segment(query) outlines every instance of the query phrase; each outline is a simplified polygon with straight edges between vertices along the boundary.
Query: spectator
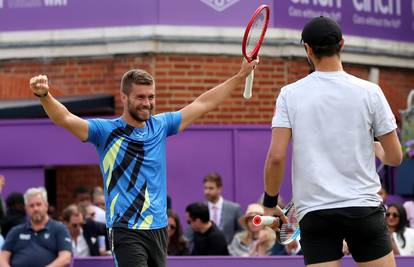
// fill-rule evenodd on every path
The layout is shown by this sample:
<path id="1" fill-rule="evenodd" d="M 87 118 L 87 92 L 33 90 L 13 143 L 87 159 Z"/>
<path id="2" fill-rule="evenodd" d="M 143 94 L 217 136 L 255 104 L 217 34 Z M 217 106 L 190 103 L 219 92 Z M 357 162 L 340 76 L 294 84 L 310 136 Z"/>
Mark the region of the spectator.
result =
<path id="1" fill-rule="evenodd" d="M 240 224 L 244 226 L 245 230 L 241 232 L 236 234 L 232 242 L 228 248 L 231 255 L 236 256 L 262 256 L 269 255 L 273 246 L 275 242 L 276 238 L 275 232 L 271 228 L 264 226 L 255 226 L 253 223 L 253 217 L 256 215 L 263 215 L 264 211 L 262 205 L 258 204 L 250 204 L 247 208 L 244 216 L 240 218 Z"/>
<path id="2" fill-rule="evenodd" d="M 7 237 L 8 232 L 15 226 L 23 223 L 26 221 L 26 217 L 24 199 L 22 194 L 17 192 L 14 192 L 9 194 L 6 200 L 7 210 L 7 214 L 1 221 L 1 232 L 3 236 L 3 237 Z"/>
<path id="3" fill-rule="evenodd" d="M 167 211 L 168 215 L 168 255 L 172 255 L 176 256 L 181 255 L 189 255 L 189 251 L 187 243 L 187 241 L 183 235 L 183 232 L 180 220 L 177 214 L 170 209 L 170 210 Z"/>
<path id="4" fill-rule="evenodd" d="M 393 242 L 396 246 L 398 251 L 394 250 L 395 255 L 410 256 L 414 256 L 414 229 L 407 227 L 408 224 L 406 211 L 405 211 L 404 207 L 399 204 L 394 203 L 389 205 L 386 214 L 386 221 L 389 229 L 392 235 Z"/>
<path id="5" fill-rule="evenodd" d="M 71 245 L 69 233 L 66 227 L 61 223 L 49 218 L 47 212 L 48 208 L 47 195 L 45 188 L 30 188 L 25 193 L 24 198 L 27 214 L 29 221 L 13 228 L 8 234 L 2 249 L 0 256 L 0 260 L 1 266 L 25 267 L 29 266 L 34 267 L 41 267 L 49 265 L 54 266 L 69 266 L 71 259 Z"/>
<path id="6" fill-rule="evenodd" d="M 193 236 L 193 248 L 191 254 L 194 255 L 229 255 L 226 240 L 224 235 L 222 231 L 216 226 L 214 222 L 210 221 L 209 212 L 208 206 L 203 203 L 192 203 L 186 207 L 187 222 L 191 227 L 194 233 Z"/>
<path id="7" fill-rule="evenodd" d="M 223 232 L 226 238 L 227 243 L 231 243 L 233 238 L 236 233 L 242 231 L 243 229 L 239 223 L 239 219 L 243 214 L 240 205 L 225 199 L 222 196 L 222 180 L 220 175 L 216 173 L 211 173 L 204 177 L 203 182 L 204 190 L 204 194 L 208 204 L 210 218 Z"/>
<path id="8" fill-rule="evenodd" d="M 69 205 L 63 212 L 62 218 L 64 222 L 68 228 L 71 236 L 73 253 L 75 257 L 98 256 L 102 255 L 106 255 L 106 247 L 105 243 L 106 235 L 106 228 L 105 224 L 99 223 L 94 221 L 90 219 L 84 219 L 83 215 L 80 211 L 79 207 L 75 205 Z M 103 239 L 99 237 L 104 236 L 103 243 L 102 245 L 99 241 Z"/>
<path id="9" fill-rule="evenodd" d="M 92 193 L 92 197 L 93 205 L 94 205 L 97 207 L 98 207 L 104 211 L 106 210 L 105 202 L 104 193 L 102 188 L 98 186 L 99 187 L 95 187 Z"/>
<path id="10" fill-rule="evenodd" d="M 105 210 L 97 206 L 93 205 L 92 204 L 92 198 L 90 193 L 88 189 L 84 187 L 81 186 L 74 189 L 74 201 L 76 205 L 83 206 L 92 205 L 92 209 L 94 210 L 93 215 L 94 213 L 93 220 L 94 220 L 101 223 L 106 223 L 106 219 Z M 95 188 L 94 192 L 92 192 L 92 195 L 99 195 L 100 190 Z"/>
<path id="11" fill-rule="evenodd" d="M 407 214 L 407 218 L 408 222 L 410 228 L 414 228 L 414 200 L 406 200 L 403 205 Z"/>

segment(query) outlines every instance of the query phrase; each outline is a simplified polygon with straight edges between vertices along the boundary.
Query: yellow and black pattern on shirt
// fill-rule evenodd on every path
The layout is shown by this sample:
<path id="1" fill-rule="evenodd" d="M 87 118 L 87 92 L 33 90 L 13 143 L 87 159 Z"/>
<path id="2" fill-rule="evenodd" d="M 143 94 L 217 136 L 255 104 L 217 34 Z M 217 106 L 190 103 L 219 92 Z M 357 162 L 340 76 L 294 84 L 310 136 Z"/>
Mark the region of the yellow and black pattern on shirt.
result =
<path id="1" fill-rule="evenodd" d="M 142 163 L 145 158 L 144 143 L 139 141 L 135 141 L 130 138 L 125 138 L 132 134 L 134 128 L 128 125 L 127 126 L 114 129 L 111 133 L 106 141 L 104 149 L 106 153 L 103 158 L 103 165 L 105 176 L 105 185 L 107 193 L 111 200 L 110 205 L 110 219 L 113 226 L 123 226 L 134 225 L 132 227 L 149 229 L 152 221 L 152 215 L 150 215 L 143 219 L 142 215 L 150 204 L 146 181 L 139 189 L 135 188 Z M 133 164 L 133 168 L 131 174 L 127 176 L 129 180 L 128 185 L 126 189 L 118 185 L 121 177 L 125 175 L 131 164 Z M 115 214 L 115 205 L 120 205 L 128 208 Z M 130 203 L 126 203 L 127 199 L 124 195 L 128 194 L 134 200 Z M 141 217 L 143 222 L 138 226 L 138 222 Z M 116 167 L 115 162 L 121 162 Z M 123 158 L 119 161 L 119 157 Z M 124 149 L 126 141 L 127 143 Z M 137 194 L 134 196 L 130 195 Z"/>

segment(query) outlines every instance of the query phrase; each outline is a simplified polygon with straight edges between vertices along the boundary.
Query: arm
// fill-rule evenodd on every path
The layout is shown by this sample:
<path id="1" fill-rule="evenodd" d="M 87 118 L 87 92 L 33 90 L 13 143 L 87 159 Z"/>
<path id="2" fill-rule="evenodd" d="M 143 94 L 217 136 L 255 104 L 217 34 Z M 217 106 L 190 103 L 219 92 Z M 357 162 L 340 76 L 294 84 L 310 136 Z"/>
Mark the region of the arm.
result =
<path id="1" fill-rule="evenodd" d="M 10 262 L 11 252 L 6 250 L 2 250 L 0 254 L 0 266 L 3 267 L 10 267 Z"/>
<path id="2" fill-rule="evenodd" d="M 403 157 L 400 143 L 397 135 L 395 129 L 394 131 L 378 137 L 379 142 L 374 142 L 374 148 L 375 154 L 382 163 L 388 165 L 392 166 L 396 166 L 400 165 Z"/>
<path id="3" fill-rule="evenodd" d="M 71 252 L 69 251 L 60 251 L 58 254 L 58 256 L 54 261 L 47 265 L 47 267 L 60 267 L 69 266 L 69 265 L 71 261 Z"/>
<path id="4" fill-rule="evenodd" d="M 66 107 L 59 102 L 50 94 L 47 76 L 43 75 L 39 75 L 30 79 L 30 87 L 35 95 L 39 96 L 42 105 L 45 111 L 51 120 L 56 124 L 70 131 L 74 135 L 81 140 L 84 141 L 88 138 L 88 125 L 87 121 L 69 112 Z"/>
<path id="5" fill-rule="evenodd" d="M 271 144 L 270 142 L 268 153 L 265 161 L 264 174 L 264 188 L 266 193 L 271 196 L 275 196 L 279 193 L 280 189 L 284 176 L 285 163 L 287 152 L 288 145 L 290 141 L 291 137 L 291 129 L 287 128 L 276 127 L 272 129 Z M 270 209 L 265 207 L 265 215 L 278 215 L 279 217 L 283 214 L 280 208 L 276 205 L 276 214 L 274 208 Z M 282 216 L 282 220 L 286 221 L 287 219 Z M 278 225 L 272 225 L 272 229 L 273 228 Z"/>
<path id="6" fill-rule="evenodd" d="M 182 117 L 180 128 L 179 130 L 182 131 L 183 130 L 196 119 L 202 116 L 206 113 L 217 108 L 217 106 L 225 100 L 229 98 L 232 92 L 242 84 L 258 62 L 259 61 L 255 60 L 250 63 L 243 61 L 240 71 L 235 75 L 221 84 L 209 90 L 201 95 L 196 99 L 192 103 L 180 110 Z"/>

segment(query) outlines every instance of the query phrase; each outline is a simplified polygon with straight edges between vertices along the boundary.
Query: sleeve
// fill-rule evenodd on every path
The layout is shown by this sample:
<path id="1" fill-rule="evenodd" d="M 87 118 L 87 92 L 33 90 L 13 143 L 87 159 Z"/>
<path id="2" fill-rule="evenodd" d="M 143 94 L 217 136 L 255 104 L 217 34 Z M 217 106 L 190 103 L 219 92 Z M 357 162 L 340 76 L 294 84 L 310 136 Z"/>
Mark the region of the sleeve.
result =
<path id="1" fill-rule="evenodd" d="M 166 135 L 169 136 L 174 135 L 178 133 L 181 122 L 181 113 L 179 112 L 168 112 L 158 115 L 162 118 L 166 125 Z"/>
<path id="2" fill-rule="evenodd" d="M 377 137 L 389 133 L 397 128 L 396 121 L 391 109 L 381 89 L 380 90 L 379 86 L 375 93 L 374 100 L 374 109 L 373 128 L 375 137 Z"/>
<path id="3" fill-rule="evenodd" d="M 64 224 L 59 222 L 58 224 L 57 222 L 56 236 L 57 250 L 60 251 L 68 251 L 72 252 L 72 245 L 71 238 L 69 232 L 67 228 Z"/>
<path id="4" fill-rule="evenodd" d="M 282 88 L 281 92 L 278 97 L 276 101 L 276 106 L 274 114 L 272 121 L 272 128 L 278 127 L 287 128 L 291 128 L 291 124 L 289 118 L 288 110 L 286 102 L 286 90 Z"/>
<path id="5" fill-rule="evenodd" d="M 7 235 L 4 243 L 1 249 L 1 250 L 13 252 L 13 249 L 15 245 L 17 236 L 18 235 L 18 231 L 17 231 L 16 227 L 15 227 L 11 229 Z"/>
<path id="6" fill-rule="evenodd" d="M 88 124 L 88 137 L 86 141 L 91 143 L 97 146 L 102 142 L 103 135 L 105 127 L 104 126 L 104 121 L 106 120 L 100 119 L 89 119 L 87 120 Z"/>

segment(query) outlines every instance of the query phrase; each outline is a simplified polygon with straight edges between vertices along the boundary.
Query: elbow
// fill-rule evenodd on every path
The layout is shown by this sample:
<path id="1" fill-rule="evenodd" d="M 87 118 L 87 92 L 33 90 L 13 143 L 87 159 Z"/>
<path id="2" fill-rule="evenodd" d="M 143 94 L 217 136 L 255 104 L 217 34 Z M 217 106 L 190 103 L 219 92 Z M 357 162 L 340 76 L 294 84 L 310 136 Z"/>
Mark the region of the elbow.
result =
<path id="1" fill-rule="evenodd" d="M 277 166 L 284 164 L 286 159 L 286 155 L 284 154 L 269 154 L 268 158 L 268 162 L 270 165 Z"/>
<path id="2" fill-rule="evenodd" d="M 390 166 L 397 167 L 402 163 L 403 157 L 402 153 L 398 153 L 400 154 L 396 155 L 393 157 L 389 159 L 388 164 Z"/>

